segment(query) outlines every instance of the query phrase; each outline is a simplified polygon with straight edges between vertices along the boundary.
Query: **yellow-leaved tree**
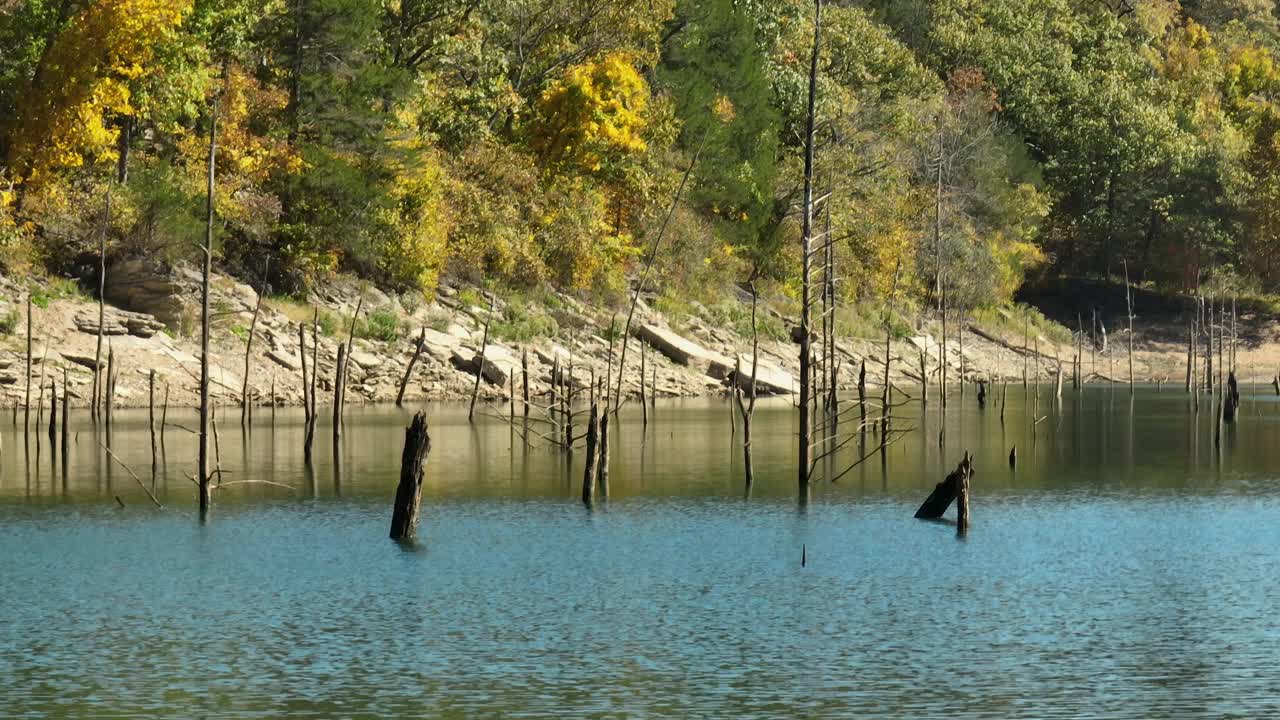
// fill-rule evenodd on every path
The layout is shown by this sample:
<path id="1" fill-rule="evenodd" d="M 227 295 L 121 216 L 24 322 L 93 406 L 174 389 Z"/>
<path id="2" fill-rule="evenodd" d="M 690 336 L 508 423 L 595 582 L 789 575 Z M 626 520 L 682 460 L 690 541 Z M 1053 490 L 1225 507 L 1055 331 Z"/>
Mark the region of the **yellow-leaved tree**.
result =
<path id="1" fill-rule="evenodd" d="M 595 60 L 572 67 L 542 94 L 531 130 L 531 145 L 549 165 L 571 165 L 582 171 L 593 173 L 607 170 L 619 160 L 643 152 L 647 147 L 641 133 L 646 126 L 646 113 L 650 92 L 648 84 L 637 70 L 630 55 L 623 52 L 614 52 Z"/>
<path id="2" fill-rule="evenodd" d="M 173 39 L 177 29 L 192 6 L 191 0 L 94 0 L 70 18 L 43 54 L 38 72 L 19 101 L 17 116 L 13 119 L 8 164 L 20 183 L 37 182 L 53 169 L 82 166 L 86 161 L 114 162 L 118 129 L 111 126 L 112 116 L 132 116 L 138 111 L 131 103 L 130 85 L 144 78 L 151 71 L 157 48 Z"/>

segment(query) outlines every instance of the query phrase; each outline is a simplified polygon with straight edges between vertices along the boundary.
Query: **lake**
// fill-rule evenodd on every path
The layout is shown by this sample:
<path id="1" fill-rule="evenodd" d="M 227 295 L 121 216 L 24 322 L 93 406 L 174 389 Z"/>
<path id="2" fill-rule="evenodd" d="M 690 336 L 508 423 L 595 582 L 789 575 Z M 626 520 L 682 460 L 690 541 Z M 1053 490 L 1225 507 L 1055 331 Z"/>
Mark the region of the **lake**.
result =
<path id="1" fill-rule="evenodd" d="M 807 506 L 797 502 L 794 458 L 798 421 L 788 400 L 761 401 L 754 423 L 755 487 L 744 494 L 741 449 L 723 399 L 660 402 L 646 430 L 634 404 L 613 424 L 611 498 L 590 512 L 580 504 L 582 459 L 523 444 L 504 422 L 485 415 L 469 426 L 464 405 L 427 405 L 432 441 L 417 545 L 401 546 L 386 538 L 408 410 L 351 408 L 336 453 L 323 407 L 312 469 L 302 465 L 302 418 L 296 411 L 257 411 L 252 432 L 241 432 L 236 409 L 220 417 L 218 446 L 227 481 L 252 478 L 293 486 L 243 485 L 219 490 L 207 525 L 195 515 L 193 434 L 170 426 L 156 466 L 157 509 L 122 466 L 108 460 L 84 411 L 74 411 L 68 466 L 52 456 L 47 437 L 25 439 L 6 409 L 0 423 L 0 716 L 21 718 L 954 717 L 1255 718 L 1280 714 L 1280 407 L 1271 388 L 1246 391 L 1239 424 L 1228 428 L 1217 451 L 1208 399 L 1197 414 L 1181 389 L 1066 388 L 1062 406 L 1011 385 L 1003 425 L 997 396 L 979 411 L 973 388 L 950 400 L 942 449 L 938 403 L 904 406 L 897 427 L 917 429 L 834 483 L 818 478 Z M 950 524 L 913 520 L 915 508 L 967 450 L 976 455 L 971 531 L 961 539 Z M 146 411 L 117 414 L 110 445 L 148 487 L 153 479 Z M 195 412 L 170 410 L 170 422 L 195 428 Z M 855 441 L 842 453 L 841 466 L 860 454 Z"/>

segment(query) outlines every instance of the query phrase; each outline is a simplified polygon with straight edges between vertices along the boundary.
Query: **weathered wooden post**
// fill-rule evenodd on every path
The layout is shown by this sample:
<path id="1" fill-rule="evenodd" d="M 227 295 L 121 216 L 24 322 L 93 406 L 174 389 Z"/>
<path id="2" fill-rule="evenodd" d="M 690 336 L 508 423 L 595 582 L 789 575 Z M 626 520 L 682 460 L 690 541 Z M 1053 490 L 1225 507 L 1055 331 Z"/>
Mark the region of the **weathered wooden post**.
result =
<path id="1" fill-rule="evenodd" d="M 1129 388 L 1131 395 L 1134 391 L 1133 345 L 1134 337 L 1133 322 L 1134 318 L 1132 300 L 1132 290 L 1127 269 L 1127 259 L 1122 259 L 1124 270 L 1127 309 L 1128 329 L 1128 341 L 1127 345 L 1128 355 Z"/>
<path id="2" fill-rule="evenodd" d="M 599 426 L 599 420 L 597 404 L 593 401 L 589 411 L 588 424 L 586 434 L 586 453 L 583 484 L 582 489 L 582 502 L 590 508 L 594 502 L 594 494 L 596 482 L 596 469 L 598 456 L 597 449 Z"/>
<path id="3" fill-rule="evenodd" d="M 985 409 L 987 393 L 987 384 L 986 380 L 979 379 L 978 382 L 979 387 L 977 397 L 978 405 L 979 409 Z"/>
<path id="4" fill-rule="evenodd" d="M 1017 458 L 1016 445 L 1011 447 L 1009 455 L 1009 465 L 1011 469 L 1016 469 Z"/>
<path id="5" fill-rule="evenodd" d="M 402 407 L 405 392 L 415 366 L 425 345 L 425 334 L 426 326 L 422 327 L 413 353 L 399 385 L 395 403 L 397 407 Z"/>
<path id="6" fill-rule="evenodd" d="M 399 541 L 410 541 L 415 537 L 420 513 L 424 466 L 431 448 L 426 417 L 424 411 L 418 411 L 406 431 L 401 463 L 400 478 L 396 493 L 390 530 L 390 538 Z"/>

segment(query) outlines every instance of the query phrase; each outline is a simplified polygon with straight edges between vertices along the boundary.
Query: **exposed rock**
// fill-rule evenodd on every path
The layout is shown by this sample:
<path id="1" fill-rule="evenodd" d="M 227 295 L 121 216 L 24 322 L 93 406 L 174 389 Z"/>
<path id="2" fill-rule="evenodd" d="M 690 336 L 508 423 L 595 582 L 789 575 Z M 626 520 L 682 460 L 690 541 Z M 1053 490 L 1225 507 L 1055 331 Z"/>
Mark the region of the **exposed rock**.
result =
<path id="1" fill-rule="evenodd" d="M 379 367 L 384 363 L 383 357 L 369 352 L 358 350 L 353 350 L 350 356 L 351 361 L 356 365 L 365 370 L 368 370 Z"/>
<path id="2" fill-rule="evenodd" d="M 300 361 L 297 357 L 295 352 L 291 353 L 276 349 L 271 349 L 266 354 L 267 357 L 276 363 L 289 370 L 295 371 L 299 371 L 301 367 Z"/>
<path id="3" fill-rule="evenodd" d="M 642 324 L 636 328 L 636 335 L 648 343 L 674 362 L 686 366 L 701 361 L 709 360 L 713 354 L 698 344 L 679 335 L 669 329 L 652 324 Z"/>
<path id="4" fill-rule="evenodd" d="M 779 368 L 760 362 L 756 371 L 756 383 L 757 393 L 774 394 L 788 394 L 796 392 L 798 388 L 795 380 L 791 374 Z M 710 361 L 708 375 L 717 378 L 734 380 L 734 374 L 737 366 L 725 358 Z M 751 384 L 752 365 L 750 355 L 738 355 L 737 360 L 740 364 L 741 372 L 735 379 L 743 389 L 749 389 Z"/>
<path id="5" fill-rule="evenodd" d="M 147 259 L 132 259 L 115 262 L 108 267 L 104 296 L 108 302 L 132 311 L 149 314 L 166 326 L 176 329 L 193 327 L 198 319 L 201 278 L 199 272 L 187 263 L 168 268 Z M 249 286 L 221 275 L 215 275 L 211 282 L 209 302 L 225 311 L 251 313 L 257 301 L 257 293 Z"/>
<path id="6" fill-rule="evenodd" d="M 125 311 L 112 308 L 105 312 L 103 318 L 103 334 L 110 336 L 132 335 L 143 338 L 150 338 L 164 328 L 164 324 L 158 321 L 151 314 Z M 87 334 L 96 335 L 98 331 L 98 318 L 96 312 L 80 312 L 73 318 L 78 330 Z"/>
<path id="7" fill-rule="evenodd" d="M 78 354 L 66 351 L 60 351 L 60 355 L 67 361 L 86 368 L 92 371 L 95 366 L 95 361 L 93 356 Z M 105 359 L 97 364 L 98 369 L 105 368 Z"/>

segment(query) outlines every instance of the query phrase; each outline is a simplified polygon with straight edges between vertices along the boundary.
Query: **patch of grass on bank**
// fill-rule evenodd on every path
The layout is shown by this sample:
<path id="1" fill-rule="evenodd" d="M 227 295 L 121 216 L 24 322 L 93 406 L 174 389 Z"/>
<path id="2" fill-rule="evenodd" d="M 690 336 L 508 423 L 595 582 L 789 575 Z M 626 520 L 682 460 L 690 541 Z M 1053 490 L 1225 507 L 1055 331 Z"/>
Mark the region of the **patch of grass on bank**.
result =
<path id="1" fill-rule="evenodd" d="M 992 332 L 1010 342 L 1015 342 L 1029 331 L 1033 340 L 1038 335 L 1058 344 L 1069 345 L 1072 341 L 1072 332 L 1067 328 L 1046 318 L 1039 309 L 1023 304 L 977 309 L 972 313 L 973 321 L 985 330 Z"/>
<path id="2" fill-rule="evenodd" d="M 529 296 L 514 294 L 507 298 L 490 325 L 490 333 L 495 339 L 512 342 L 526 342 L 540 338 L 553 337 L 561 327 L 552 313 L 563 304 L 553 296 L 554 304 L 548 302 L 548 294 L 542 293 Z"/>
<path id="3" fill-rule="evenodd" d="M 0 315 L 0 336 L 11 336 L 16 330 L 20 322 L 20 316 L 16 308 L 10 307 L 7 311 Z"/>
<path id="4" fill-rule="evenodd" d="M 355 333 L 357 337 L 385 342 L 393 342 L 401 338 L 401 328 L 398 315 L 392 309 L 379 309 L 362 316 L 356 325 Z"/>
<path id="5" fill-rule="evenodd" d="M 31 288 L 31 298 L 32 304 L 43 309 L 48 308 L 51 302 L 63 299 L 78 298 L 86 300 L 90 299 L 77 282 L 66 278 L 56 277 L 48 277 L 40 279 L 40 284 Z"/>
<path id="6" fill-rule="evenodd" d="M 882 303 L 861 302 L 838 306 L 835 313 L 836 323 L 836 332 L 839 337 L 850 337 L 864 339 L 883 339 L 885 332 L 885 316 L 886 308 Z M 889 313 L 888 320 L 889 328 L 893 339 L 900 339 L 917 334 L 917 328 L 913 318 L 916 312 L 914 308 L 906 309 L 901 308 L 902 303 L 898 303 Z M 814 329 L 821 328 L 820 310 L 814 314 Z"/>

